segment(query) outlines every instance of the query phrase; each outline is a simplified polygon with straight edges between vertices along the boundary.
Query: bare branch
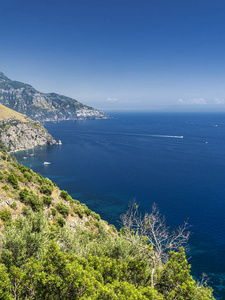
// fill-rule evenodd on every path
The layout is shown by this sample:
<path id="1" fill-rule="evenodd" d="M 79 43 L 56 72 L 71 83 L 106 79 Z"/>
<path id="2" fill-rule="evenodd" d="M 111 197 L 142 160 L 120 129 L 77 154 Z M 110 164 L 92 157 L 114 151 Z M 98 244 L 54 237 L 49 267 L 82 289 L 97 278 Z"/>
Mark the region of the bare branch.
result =
<path id="1" fill-rule="evenodd" d="M 187 231 L 189 227 L 188 223 L 186 222 L 175 230 L 171 230 L 166 224 L 166 220 L 164 216 L 161 216 L 157 207 L 155 203 L 152 204 L 152 213 L 145 213 L 144 217 L 142 217 L 138 209 L 138 205 L 134 201 L 129 204 L 128 210 L 125 214 L 121 215 L 122 227 L 123 225 L 122 232 L 124 233 L 124 237 L 128 240 L 141 252 L 146 254 L 151 260 L 153 264 L 153 270 L 151 276 L 151 284 L 154 288 L 153 277 L 154 273 L 157 267 L 163 262 L 167 260 L 169 251 L 178 251 L 180 247 L 187 243 L 190 235 L 190 231 Z"/>

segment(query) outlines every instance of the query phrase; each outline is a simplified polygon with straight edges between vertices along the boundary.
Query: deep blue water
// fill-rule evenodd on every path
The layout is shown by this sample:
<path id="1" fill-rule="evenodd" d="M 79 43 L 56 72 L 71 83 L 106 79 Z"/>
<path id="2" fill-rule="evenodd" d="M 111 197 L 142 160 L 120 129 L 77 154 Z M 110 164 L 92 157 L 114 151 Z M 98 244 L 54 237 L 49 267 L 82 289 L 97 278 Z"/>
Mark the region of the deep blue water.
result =
<path id="1" fill-rule="evenodd" d="M 143 211 L 150 211 L 153 201 L 157 204 L 161 213 L 165 215 L 169 226 L 181 225 L 186 219 L 191 225 L 192 236 L 190 242 L 189 261 L 192 265 L 192 274 L 198 278 L 205 271 L 210 279 L 209 284 L 213 286 L 217 299 L 225 299 L 225 180 L 225 115 L 221 113 L 179 113 L 111 113 L 112 119 L 102 120 L 71 121 L 56 123 L 45 123 L 46 127 L 55 138 L 62 141 L 63 146 L 44 147 L 16 154 L 17 159 L 22 163 L 54 181 L 62 189 L 67 190 L 74 197 L 85 203 L 93 210 L 100 214 L 102 218 L 118 226 L 119 215 L 126 211 L 128 202 L 134 197 Z M 43 165 L 44 160 L 52 163 L 47 166 Z"/>

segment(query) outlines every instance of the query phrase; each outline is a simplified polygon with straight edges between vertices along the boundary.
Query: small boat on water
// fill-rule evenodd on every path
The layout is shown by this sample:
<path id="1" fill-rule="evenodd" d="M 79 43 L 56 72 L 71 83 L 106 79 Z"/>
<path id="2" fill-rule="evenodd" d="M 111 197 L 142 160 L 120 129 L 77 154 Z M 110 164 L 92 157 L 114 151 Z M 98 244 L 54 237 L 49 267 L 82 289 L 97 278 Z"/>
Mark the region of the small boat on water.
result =
<path id="1" fill-rule="evenodd" d="M 52 163 L 50 162 L 45 162 L 42 164 L 46 165 L 50 165 Z"/>

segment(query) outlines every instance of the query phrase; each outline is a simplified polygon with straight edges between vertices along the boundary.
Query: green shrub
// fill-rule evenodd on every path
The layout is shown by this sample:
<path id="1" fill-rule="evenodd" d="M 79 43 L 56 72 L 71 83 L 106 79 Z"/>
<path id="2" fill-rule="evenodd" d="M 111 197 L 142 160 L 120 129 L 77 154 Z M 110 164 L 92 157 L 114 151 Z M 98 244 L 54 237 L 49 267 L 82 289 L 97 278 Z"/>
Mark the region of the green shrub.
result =
<path id="1" fill-rule="evenodd" d="M 12 160 L 16 165 L 17 168 L 17 164 L 18 162 L 15 156 L 12 156 Z"/>
<path id="2" fill-rule="evenodd" d="M 95 213 L 94 216 L 99 222 L 101 218 L 100 219 L 100 215 Z"/>
<path id="3" fill-rule="evenodd" d="M 1 211 L 0 212 L 0 217 L 4 222 L 9 221 L 10 221 L 12 216 L 11 217 L 11 212 L 6 209 L 5 209 Z"/>
<path id="4" fill-rule="evenodd" d="M 75 213 L 78 214 L 79 217 L 82 218 L 83 218 L 84 214 L 83 207 L 80 205 L 79 205 L 75 207 L 74 210 Z"/>
<path id="5" fill-rule="evenodd" d="M 59 212 L 60 213 L 65 217 L 69 215 L 69 207 L 62 203 L 62 202 L 58 202 L 60 203 L 57 203 L 56 208 Z"/>
<path id="6" fill-rule="evenodd" d="M 48 178 L 43 178 L 43 183 L 47 185 L 50 185 L 52 188 L 54 186 L 53 182 Z"/>
<path id="7" fill-rule="evenodd" d="M 66 202 L 67 201 L 71 203 L 75 203 L 75 202 L 69 194 L 66 198 Z"/>
<path id="8" fill-rule="evenodd" d="M 28 171 L 32 176 L 32 177 L 36 176 L 36 174 L 32 169 L 28 169 Z"/>
<path id="9" fill-rule="evenodd" d="M 6 185 L 2 186 L 2 189 L 6 191 L 10 190 L 8 189 L 10 188 Z"/>
<path id="10" fill-rule="evenodd" d="M 55 208 L 51 208 L 51 210 L 52 216 L 56 216 L 57 211 L 56 210 Z"/>
<path id="11" fill-rule="evenodd" d="M 9 277 L 9 274 L 7 272 L 7 267 L 3 264 L 1 262 L 0 267 L 0 293 L 1 299 L 8 300 L 12 299 L 11 289 L 11 285 Z"/>
<path id="12" fill-rule="evenodd" d="M 102 224 L 98 221 L 97 222 L 96 220 L 95 225 L 97 228 L 102 228 Z"/>
<path id="13" fill-rule="evenodd" d="M 88 216 L 90 216 L 92 211 L 85 205 L 83 205 L 83 207 L 84 213 Z"/>
<path id="14" fill-rule="evenodd" d="M 33 211 L 38 211 L 42 210 L 43 206 L 42 202 L 40 201 L 38 196 L 32 192 L 31 192 L 26 196 L 25 201 L 28 205 L 30 205 Z"/>
<path id="15" fill-rule="evenodd" d="M 18 164 L 17 167 L 17 168 L 20 172 L 24 173 L 28 171 L 29 171 L 29 169 L 23 165 Z"/>
<path id="16" fill-rule="evenodd" d="M 25 188 L 26 189 L 22 189 L 19 193 L 20 198 L 22 201 L 23 203 L 25 199 L 29 193 L 29 191 Z"/>
<path id="17" fill-rule="evenodd" d="M 24 216 L 30 216 L 31 214 L 31 209 L 29 207 L 25 206 L 22 208 L 22 212 Z"/>
<path id="18" fill-rule="evenodd" d="M 19 189 L 19 187 L 17 177 L 15 173 L 13 172 L 11 172 L 7 178 L 7 181 L 12 184 L 13 188 L 15 189 Z"/>
<path id="19" fill-rule="evenodd" d="M 53 187 L 51 185 L 43 183 L 40 188 L 40 192 L 43 194 L 45 194 L 49 196 L 51 195 L 53 191 Z"/>
<path id="20" fill-rule="evenodd" d="M 62 190 L 60 193 L 60 197 L 66 200 L 69 195 L 67 191 Z"/>
<path id="21" fill-rule="evenodd" d="M 11 204 L 10 203 L 10 207 L 15 210 L 17 209 L 17 205 L 15 201 Z"/>
<path id="22" fill-rule="evenodd" d="M 54 199 L 52 197 L 48 196 L 44 196 L 43 199 L 43 203 L 47 206 L 49 207 Z"/>
<path id="23" fill-rule="evenodd" d="M 17 166 L 18 165 L 14 162 L 10 162 L 11 165 L 16 168 Z"/>
<path id="24" fill-rule="evenodd" d="M 26 204 L 30 205 L 33 211 L 38 211 L 42 210 L 43 206 L 43 204 L 39 199 L 38 195 L 34 194 L 34 192 L 33 191 L 29 191 L 25 188 L 26 189 L 22 189 L 19 194 L 21 201 L 21 202 L 25 202 Z"/>
<path id="25" fill-rule="evenodd" d="M 7 152 L 3 152 L 3 155 L 2 153 L 1 158 L 5 161 L 6 161 L 8 156 L 7 157 Z"/>
<path id="26" fill-rule="evenodd" d="M 57 223 L 61 226 L 59 227 L 63 227 L 66 223 L 65 220 L 61 217 L 59 217 L 57 221 Z"/>
<path id="27" fill-rule="evenodd" d="M 112 224 L 109 225 L 112 231 L 116 233 L 117 231 L 116 227 Z"/>
<path id="28" fill-rule="evenodd" d="M 36 175 L 36 179 L 41 185 L 43 183 L 44 179 L 40 173 L 37 173 Z"/>
<path id="29" fill-rule="evenodd" d="M 21 182 L 24 182 L 25 181 L 24 177 L 20 176 L 19 178 L 18 176 L 18 180 Z"/>
<path id="30" fill-rule="evenodd" d="M 0 143 L 0 148 L 2 152 L 5 151 L 5 147 L 3 143 Z"/>
<path id="31" fill-rule="evenodd" d="M 0 170 L 0 181 L 2 181 L 4 177 L 3 178 L 3 174 Z"/>
<path id="32" fill-rule="evenodd" d="M 32 180 L 32 176 L 29 172 L 25 171 L 24 174 L 24 178 L 26 178 L 30 183 Z"/>

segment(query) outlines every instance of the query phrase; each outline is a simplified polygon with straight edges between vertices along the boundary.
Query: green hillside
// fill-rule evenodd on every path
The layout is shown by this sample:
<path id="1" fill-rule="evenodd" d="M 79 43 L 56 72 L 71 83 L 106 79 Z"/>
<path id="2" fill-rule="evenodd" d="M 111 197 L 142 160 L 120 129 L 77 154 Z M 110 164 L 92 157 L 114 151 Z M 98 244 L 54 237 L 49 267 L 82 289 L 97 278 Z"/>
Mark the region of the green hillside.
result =
<path id="1" fill-rule="evenodd" d="M 1 149 L 0 154 L 0 299 L 58 299 L 81 299 L 118 300 L 133 299 L 171 300 L 179 299 L 188 300 L 199 299 L 203 300 L 214 299 L 210 288 L 194 281 L 190 273 L 190 269 L 182 249 L 169 253 L 166 260 L 156 255 L 158 251 L 153 242 L 147 243 L 147 236 L 126 226 L 118 233 L 114 226 L 110 226 L 86 206 L 70 196 L 66 191 L 62 191 L 50 180 L 17 163 L 7 152 Z M 157 256 L 158 264 L 155 269 L 153 262 Z M 144 223 L 144 228 L 148 228 L 151 223 Z M 130 216 L 128 212 L 125 216 Z"/>

